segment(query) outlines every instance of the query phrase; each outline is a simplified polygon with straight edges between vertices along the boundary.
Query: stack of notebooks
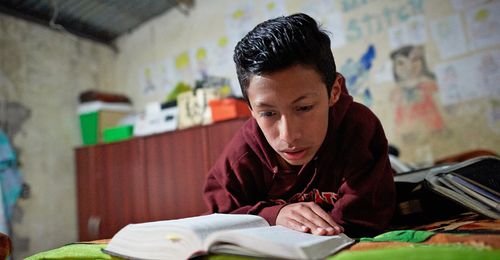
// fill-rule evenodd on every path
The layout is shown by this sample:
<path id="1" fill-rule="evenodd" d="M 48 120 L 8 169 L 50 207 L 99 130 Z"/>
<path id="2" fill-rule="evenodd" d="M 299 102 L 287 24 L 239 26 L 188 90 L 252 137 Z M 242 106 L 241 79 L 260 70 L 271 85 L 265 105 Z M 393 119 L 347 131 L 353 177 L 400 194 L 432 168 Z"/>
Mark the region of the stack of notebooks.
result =
<path id="1" fill-rule="evenodd" d="M 428 187 L 434 191 L 468 208 L 486 216 L 496 219 L 500 219 L 500 157 L 483 156 L 471 159 L 446 167 L 432 168 L 425 178 Z"/>

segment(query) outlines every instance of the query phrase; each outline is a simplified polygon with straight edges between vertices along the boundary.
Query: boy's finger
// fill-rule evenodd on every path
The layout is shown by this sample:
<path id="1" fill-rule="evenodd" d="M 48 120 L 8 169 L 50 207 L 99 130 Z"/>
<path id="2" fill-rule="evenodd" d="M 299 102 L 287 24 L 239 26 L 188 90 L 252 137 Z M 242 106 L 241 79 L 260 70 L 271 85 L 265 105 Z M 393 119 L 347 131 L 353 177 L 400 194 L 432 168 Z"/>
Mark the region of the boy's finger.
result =
<path id="1" fill-rule="evenodd" d="M 310 232 L 310 229 L 308 227 L 301 223 L 293 219 L 289 218 L 287 221 L 287 227 L 297 231 L 308 233 L 306 232 Z"/>

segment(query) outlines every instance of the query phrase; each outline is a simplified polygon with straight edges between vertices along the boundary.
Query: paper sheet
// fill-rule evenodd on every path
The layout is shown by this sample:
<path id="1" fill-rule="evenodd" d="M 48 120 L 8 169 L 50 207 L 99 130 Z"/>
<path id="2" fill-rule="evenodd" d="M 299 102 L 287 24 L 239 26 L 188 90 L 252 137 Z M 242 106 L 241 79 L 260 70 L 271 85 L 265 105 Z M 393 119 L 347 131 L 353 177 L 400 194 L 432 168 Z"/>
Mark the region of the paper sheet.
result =
<path id="1" fill-rule="evenodd" d="M 424 44 L 427 40 L 427 36 L 425 28 L 425 20 L 422 15 L 418 15 L 410 18 L 406 22 L 399 25 L 390 27 L 388 31 L 389 35 L 389 39 L 390 45 L 392 49 L 396 49 L 406 45 L 419 45 Z"/>
<path id="2" fill-rule="evenodd" d="M 500 43 L 500 1 L 495 1 L 489 4 L 478 6 L 477 8 L 469 10 L 466 15 L 468 34 L 473 47 L 477 50 L 488 47 L 494 46 Z"/>
<path id="3" fill-rule="evenodd" d="M 272 18 L 275 18 L 279 16 L 283 16 L 288 14 L 286 9 L 286 5 L 284 0 L 264 0 L 263 4 L 260 7 L 264 16 L 263 19 L 264 20 Z"/>
<path id="4" fill-rule="evenodd" d="M 436 65 L 436 73 L 441 101 L 445 105 L 449 105 L 469 100 L 485 97 L 500 97 L 500 88 L 498 88 L 498 82 L 500 82 L 500 51 L 492 51 L 468 57 L 451 62 Z"/>
<path id="5" fill-rule="evenodd" d="M 431 30 L 433 39 L 439 49 L 440 55 L 443 59 L 445 59 L 463 54 L 467 51 L 467 47 L 465 38 L 464 33 L 464 29 L 461 22 L 459 15 L 452 15 L 431 22 Z"/>

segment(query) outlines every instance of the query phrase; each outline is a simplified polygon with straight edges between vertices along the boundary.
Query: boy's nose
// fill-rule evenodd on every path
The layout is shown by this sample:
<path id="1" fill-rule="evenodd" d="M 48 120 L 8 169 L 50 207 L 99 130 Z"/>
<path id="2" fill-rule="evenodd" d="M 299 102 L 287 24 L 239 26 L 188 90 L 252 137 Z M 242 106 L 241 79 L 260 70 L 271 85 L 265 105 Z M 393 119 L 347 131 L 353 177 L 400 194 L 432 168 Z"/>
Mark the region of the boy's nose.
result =
<path id="1" fill-rule="evenodd" d="M 300 131 L 299 127 L 300 127 L 294 119 L 289 117 L 282 116 L 279 125 L 279 135 L 280 139 L 290 145 L 293 145 L 300 137 Z"/>

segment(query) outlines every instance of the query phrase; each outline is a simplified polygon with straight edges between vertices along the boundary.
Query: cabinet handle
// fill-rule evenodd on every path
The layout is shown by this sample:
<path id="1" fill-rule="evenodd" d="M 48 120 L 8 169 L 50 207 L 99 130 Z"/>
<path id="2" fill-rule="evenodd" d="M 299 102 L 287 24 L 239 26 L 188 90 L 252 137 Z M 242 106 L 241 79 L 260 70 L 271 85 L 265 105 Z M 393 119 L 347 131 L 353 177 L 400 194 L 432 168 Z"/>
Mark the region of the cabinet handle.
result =
<path id="1" fill-rule="evenodd" d="M 96 216 L 92 216 L 88 219 L 87 228 L 88 234 L 90 238 L 91 239 L 95 239 L 99 238 L 99 229 L 101 220 L 100 217 Z"/>

